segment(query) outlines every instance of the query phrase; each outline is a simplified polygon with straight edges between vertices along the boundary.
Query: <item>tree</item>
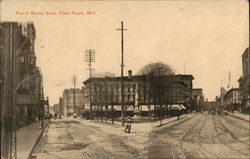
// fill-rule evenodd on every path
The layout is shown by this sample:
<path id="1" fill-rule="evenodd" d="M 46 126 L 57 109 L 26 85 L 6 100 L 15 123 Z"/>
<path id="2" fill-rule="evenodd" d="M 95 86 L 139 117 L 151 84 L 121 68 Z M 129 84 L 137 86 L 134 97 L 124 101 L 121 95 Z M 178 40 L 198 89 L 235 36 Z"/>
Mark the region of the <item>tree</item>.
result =
<path id="1" fill-rule="evenodd" d="M 153 75 L 157 74 L 157 68 L 161 68 L 161 74 L 164 75 L 174 75 L 175 73 L 174 69 L 172 68 L 167 64 L 160 62 L 154 62 L 156 63 L 151 63 L 146 65 L 140 69 L 137 73 L 137 75 Z"/>
<path id="2" fill-rule="evenodd" d="M 164 103 L 168 103 L 165 98 L 166 92 L 168 92 L 167 88 L 166 81 L 164 78 L 165 75 L 174 75 L 175 73 L 175 71 L 168 65 L 164 63 L 160 62 L 155 62 L 157 63 L 152 63 L 148 64 L 143 67 L 138 71 L 137 75 L 142 75 L 147 76 L 148 82 L 147 86 L 144 86 L 145 94 L 146 99 L 147 97 L 147 104 L 149 113 L 148 114 L 149 120 L 151 117 L 151 112 L 150 114 L 151 109 L 151 105 L 154 105 L 154 118 L 160 117 L 160 119 L 162 119 L 163 113 L 162 111 Z M 146 91 L 146 87 L 148 87 L 148 91 Z"/>

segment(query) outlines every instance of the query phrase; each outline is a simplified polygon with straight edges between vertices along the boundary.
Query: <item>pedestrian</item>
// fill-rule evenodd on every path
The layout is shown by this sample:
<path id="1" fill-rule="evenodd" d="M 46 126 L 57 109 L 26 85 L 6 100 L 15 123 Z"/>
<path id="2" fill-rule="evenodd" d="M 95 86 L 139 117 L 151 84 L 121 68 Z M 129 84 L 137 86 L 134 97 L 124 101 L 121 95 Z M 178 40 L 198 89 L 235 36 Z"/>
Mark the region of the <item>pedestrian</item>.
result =
<path id="1" fill-rule="evenodd" d="M 181 111 L 179 110 L 177 110 L 177 119 L 179 120 L 181 113 Z"/>
<path id="2" fill-rule="evenodd" d="M 127 118 L 126 125 L 124 131 L 126 133 L 130 133 L 131 130 L 132 120 L 130 116 Z"/>
<path id="3" fill-rule="evenodd" d="M 53 118 L 53 117 L 52 113 L 50 113 L 48 114 L 49 122 L 50 124 L 51 122 L 51 118 Z"/>
<path id="4" fill-rule="evenodd" d="M 73 117 L 76 118 L 76 113 L 75 114 L 74 112 Z"/>

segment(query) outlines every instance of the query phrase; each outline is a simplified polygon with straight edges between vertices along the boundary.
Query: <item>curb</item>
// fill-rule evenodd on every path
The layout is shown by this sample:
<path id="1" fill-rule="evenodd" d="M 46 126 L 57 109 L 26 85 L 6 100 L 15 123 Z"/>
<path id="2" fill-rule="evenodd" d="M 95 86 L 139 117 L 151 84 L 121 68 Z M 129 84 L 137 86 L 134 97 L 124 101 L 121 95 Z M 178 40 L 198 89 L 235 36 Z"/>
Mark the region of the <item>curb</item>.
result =
<path id="1" fill-rule="evenodd" d="M 161 127 L 173 122 L 180 121 L 181 119 L 190 118 L 190 117 L 186 115 L 187 116 L 180 116 L 180 118 L 178 119 L 173 119 L 175 118 L 177 117 L 173 116 L 175 117 L 165 118 L 168 119 L 172 118 L 172 120 L 171 120 L 167 122 L 162 124 L 156 125 L 156 127 Z M 191 118 L 193 117 L 195 116 L 191 116 Z M 159 121 L 159 120 L 158 119 L 158 121 Z"/>
<path id="2" fill-rule="evenodd" d="M 45 130 L 49 124 L 47 123 L 43 129 L 42 130 L 38 138 L 32 148 L 27 158 L 28 159 L 32 159 L 35 157 L 33 156 L 32 155 L 32 154 L 35 148 L 39 142 Z"/>
<path id="3" fill-rule="evenodd" d="M 230 114 L 229 115 L 231 116 L 238 119 L 245 121 L 250 122 L 250 120 L 247 120 L 243 118 Z M 249 117 L 250 119 L 250 116 Z"/>

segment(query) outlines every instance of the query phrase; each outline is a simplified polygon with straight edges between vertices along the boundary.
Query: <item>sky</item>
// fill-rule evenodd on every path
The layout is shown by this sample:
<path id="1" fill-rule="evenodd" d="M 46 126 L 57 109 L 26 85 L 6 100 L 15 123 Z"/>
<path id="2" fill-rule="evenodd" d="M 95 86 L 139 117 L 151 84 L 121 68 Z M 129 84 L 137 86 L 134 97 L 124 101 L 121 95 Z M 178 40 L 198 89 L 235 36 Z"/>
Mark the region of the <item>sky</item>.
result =
<path id="1" fill-rule="evenodd" d="M 61 1 L 51 0 L 35 1 L 31 0 L 13 1 L 2 0 L 0 5 L 1 21 L 33 21 L 36 29 L 35 50 L 37 58 L 37 64 L 41 69 L 43 74 L 44 88 L 45 96 L 49 96 L 51 105 L 57 103 L 65 88 L 73 88 L 72 81 L 72 76 L 77 75 L 77 87 L 83 87 L 82 82 L 89 77 L 89 72 L 85 69 L 89 66 L 85 61 L 85 50 L 90 49 L 95 50 L 95 61 L 93 64 L 94 72 L 113 72 L 116 76 L 120 76 L 121 50 L 121 32 L 116 30 L 121 27 L 121 21 L 124 21 L 124 28 L 128 29 L 124 32 L 124 72 L 127 76 L 127 70 L 132 70 L 134 74 L 145 65 L 152 62 L 164 62 L 171 66 L 176 72 L 176 74 L 183 74 L 185 64 L 185 73 L 194 75 L 193 88 L 203 88 L 204 97 L 210 100 L 214 100 L 215 96 L 219 95 L 221 83 L 225 88 L 229 81 L 229 70 L 231 75 L 231 87 L 238 87 L 237 81 L 242 74 L 242 69 L 241 56 L 246 48 L 249 46 L 249 21 L 248 4 L 247 0 L 230 0 L 226 1 L 222 0 L 200 0 L 196 1 L 192 0 L 144 1 L 79 1 L 67 0 Z M 59 15 L 61 11 L 66 12 L 84 12 L 91 11 L 96 14 L 85 15 Z M 31 12 L 56 12 L 58 15 L 32 15 Z"/>

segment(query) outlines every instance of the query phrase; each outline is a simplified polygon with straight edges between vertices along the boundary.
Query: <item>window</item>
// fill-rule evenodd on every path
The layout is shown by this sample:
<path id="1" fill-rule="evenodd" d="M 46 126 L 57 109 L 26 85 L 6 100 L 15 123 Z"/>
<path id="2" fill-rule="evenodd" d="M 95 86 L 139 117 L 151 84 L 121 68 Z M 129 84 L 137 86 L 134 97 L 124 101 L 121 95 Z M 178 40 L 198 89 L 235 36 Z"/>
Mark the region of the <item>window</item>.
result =
<path id="1" fill-rule="evenodd" d="M 25 59 L 23 55 L 21 58 L 20 56 L 20 61 L 21 63 L 25 62 Z"/>

